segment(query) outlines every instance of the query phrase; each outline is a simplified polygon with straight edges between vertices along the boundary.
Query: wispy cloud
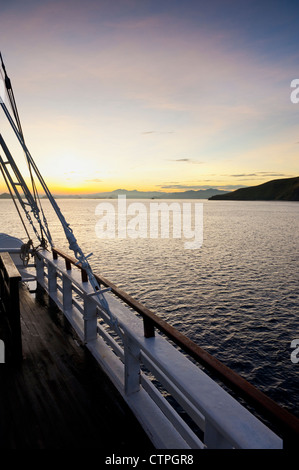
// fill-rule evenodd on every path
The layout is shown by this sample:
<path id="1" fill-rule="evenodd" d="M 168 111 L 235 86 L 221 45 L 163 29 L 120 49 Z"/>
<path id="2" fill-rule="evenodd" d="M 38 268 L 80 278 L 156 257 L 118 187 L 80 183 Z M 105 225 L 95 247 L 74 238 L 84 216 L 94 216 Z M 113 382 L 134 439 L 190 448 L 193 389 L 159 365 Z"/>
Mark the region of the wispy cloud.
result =
<path id="1" fill-rule="evenodd" d="M 176 159 L 169 159 L 169 161 L 176 162 L 181 162 L 193 164 L 202 164 L 206 162 L 198 161 L 193 159 L 187 158 L 178 158 Z"/>
<path id="2" fill-rule="evenodd" d="M 83 181 L 87 182 L 91 182 L 98 183 L 103 182 L 103 180 L 98 178 L 93 178 L 91 179 L 86 179 Z"/>
<path id="3" fill-rule="evenodd" d="M 248 173 L 236 174 L 224 175 L 234 178 L 240 178 L 244 179 L 259 178 L 263 177 L 267 178 L 272 177 L 278 177 L 276 178 L 282 177 L 280 178 L 291 176 L 293 176 L 288 174 L 282 173 L 269 172 L 263 171 L 259 171 L 261 172 L 252 173 Z"/>
<path id="4" fill-rule="evenodd" d="M 173 134 L 176 132 L 172 131 L 146 131 L 141 133 L 142 135 L 155 134 L 163 135 L 164 134 Z"/>
<path id="5" fill-rule="evenodd" d="M 203 184 L 198 185 L 194 185 L 176 184 L 167 184 L 159 186 L 162 189 L 167 189 L 188 190 L 197 190 L 216 189 L 231 190 L 240 188 L 246 186 L 240 185 L 223 185 L 213 184 L 213 183 L 209 185 L 201 185 Z"/>

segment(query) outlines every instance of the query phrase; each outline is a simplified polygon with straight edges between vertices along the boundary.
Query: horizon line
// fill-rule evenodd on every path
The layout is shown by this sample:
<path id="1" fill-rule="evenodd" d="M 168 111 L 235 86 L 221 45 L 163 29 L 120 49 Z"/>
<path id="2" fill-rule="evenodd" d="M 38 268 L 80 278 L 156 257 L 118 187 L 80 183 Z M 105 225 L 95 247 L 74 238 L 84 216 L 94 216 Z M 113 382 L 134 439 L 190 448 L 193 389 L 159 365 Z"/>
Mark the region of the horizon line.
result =
<path id="1" fill-rule="evenodd" d="M 176 194 L 180 193 L 183 194 L 187 192 L 198 192 L 200 191 L 205 192 L 210 190 L 217 191 L 229 192 L 234 190 L 245 186 L 242 185 L 238 186 L 236 185 L 234 188 L 226 189 L 214 187 L 207 187 L 195 189 L 192 188 L 188 189 L 182 189 L 176 188 L 178 189 L 172 191 L 152 190 L 140 190 L 134 189 L 130 190 L 123 188 L 119 188 L 112 190 L 105 191 L 89 192 L 80 192 L 80 190 L 77 192 L 68 192 L 70 191 L 60 193 L 51 191 L 54 196 L 61 195 L 65 196 L 66 195 L 74 196 L 76 195 L 80 196 L 87 195 L 91 196 L 94 195 L 107 194 L 116 193 L 120 191 L 131 193 L 133 192 L 142 193 L 168 194 Z M 0 193 L 0 196 L 6 194 L 10 196 L 9 192 L 3 191 L 5 192 Z"/>

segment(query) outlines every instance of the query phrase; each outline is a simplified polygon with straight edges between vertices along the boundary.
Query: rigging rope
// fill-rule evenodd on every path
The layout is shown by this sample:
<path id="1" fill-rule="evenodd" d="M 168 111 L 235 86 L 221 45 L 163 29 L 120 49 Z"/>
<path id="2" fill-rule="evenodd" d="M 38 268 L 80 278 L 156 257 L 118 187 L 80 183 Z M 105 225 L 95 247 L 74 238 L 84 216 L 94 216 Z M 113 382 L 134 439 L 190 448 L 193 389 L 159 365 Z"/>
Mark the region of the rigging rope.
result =
<path id="1" fill-rule="evenodd" d="M 1 162 L 0 164 L 0 169 L 7 187 L 9 191 L 11 197 L 14 203 L 16 209 L 20 218 L 28 239 L 30 239 L 30 236 L 26 226 L 19 209 L 16 203 L 16 201 L 6 176 L 3 169 Z"/>
<path id="2" fill-rule="evenodd" d="M 9 101 L 16 123 L 19 135 L 25 144 L 24 136 L 18 111 L 11 82 L 11 81 L 7 74 L 4 62 L 0 51 L 0 56 L 2 71 L 0 68 L 2 78 L 4 78 L 4 80 L 6 91 Z M 44 224 L 49 235 L 50 234 L 47 221 L 41 202 L 34 179 L 32 170 L 32 166 L 29 159 L 27 154 L 23 149 L 27 163 L 29 171 L 32 189 L 33 195 L 34 200 L 38 208 L 42 215 Z M 42 224 L 40 219 L 34 214 L 39 224 L 40 230 L 41 242 L 46 248 L 46 241 L 44 237 Z M 50 237 L 49 241 L 51 242 L 51 235 Z M 4 73 L 4 77 L 3 76 L 2 69 Z"/>
<path id="3" fill-rule="evenodd" d="M 32 157 L 25 143 L 20 121 L 12 89 L 10 80 L 7 75 L 1 53 L 0 54 L 1 63 L 5 76 L 5 83 L 10 102 L 13 112 L 15 120 L 13 119 L 3 101 L 0 100 L 0 104 L 18 140 L 22 147 L 31 171 L 32 168 L 52 206 L 62 225 L 71 250 L 73 250 L 78 261 L 88 274 L 89 281 L 92 286 L 99 301 L 101 308 L 105 312 L 109 314 L 112 323 L 116 329 L 118 322 L 115 316 L 111 312 L 107 301 L 103 294 L 105 290 L 101 289 L 99 284 L 96 279 L 89 264 L 88 259 L 92 254 L 85 256 L 78 244 L 76 239 L 70 226 L 66 221 L 60 209 L 48 188 Z M 39 216 L 39 209 L 19 171 L 12 157 L 11 157 L 4 141 L 0 134 L 1 144 L 3 149 L 17 177 L 20 177 L 19 183 L 36 218 L 40 225 L 42 237 L 41 247 L 43 247 L 45 241 L 43 237 L 43 231 L 44 231 L 51 245 L 53 245 L 47 222 L 43 212 L 45 226 L 42 226 Z M 30 220 L 30 215 L 27 211 L 17 190 L 14 182 L 11 181 L 14 190 L 36 234 L 38 239 L 40 239 L 33 224 Z M 28 244 L 23 249 L 23 254 L 25 261 L 27 258 Z M 34 190 L 36 189 L 35 183 L 33 184 Z M 2 167 L 6 163 L 2 161 Z M 5 171 L 9 171 L 4 167 Z"/>
<path id="4" fill-rule="evenodd" d="M 0 169 L 7 187 L 16 209 L 26 234 L 28 238 L 28 242 L 23 244 L 21 247 L 20 257 L 23 262 L 23 266 L 27 266 L 29 261 L 30 256 L 30 252 L 32 255 L 32 252 L 31 247 L 33 250 L 33 243 L 30 237 L 29 233 L 17 204 L 11 188 L 8 180 L 5 174 L 2 163 L 0 161 Z"/>

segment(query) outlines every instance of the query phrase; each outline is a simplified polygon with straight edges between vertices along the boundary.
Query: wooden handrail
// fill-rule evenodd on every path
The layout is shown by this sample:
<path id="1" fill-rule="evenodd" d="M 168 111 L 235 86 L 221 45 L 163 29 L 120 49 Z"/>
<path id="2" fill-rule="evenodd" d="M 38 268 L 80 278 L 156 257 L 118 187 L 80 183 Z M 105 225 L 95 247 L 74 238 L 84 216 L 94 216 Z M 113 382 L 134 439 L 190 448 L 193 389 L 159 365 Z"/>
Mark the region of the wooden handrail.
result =
<path id="1" fill-rule="evenodd" d="M 83 265 L 74 258 L 69 256 L 60 250 L 56 248 L 53 247 L 52 250 L 53 255 L 53 259 L 57 259 L 58 255 L 65 259 L 66 266 L 66 270 L 70 270 L 71 269 L 71 265 L 75 265 L 77 268 L 81 270 L 81 276 L 82 282 L 88 282 L 88 276 L 86 270 L 81 266 Z"/>
<path id="2" fill-rule="evenodd" d="M 284 439 L 284 445 L 291 447 L 298 443 L 299 433 L 299 419 L 278 404 L 238 374 L 229 368 L 171 325 L 159 317 L 146 307 L 103 276 L 95 275 L 98 283 L 110 288 L 113 293 L 142 316 L 144 323 L 144 331 L 145 337 L 150 337 L 154 336 L 154 329 L 156 328 L 163 333 L 186 353 L 202 365 L 225 383 L 229 387 L 254 406 L 262 414 L 277 426 Z M 59 249 L 53 248 L 53 255 L 56 260 L 58 255 L 65 259 L 68 266 L 75 265 L 86 274 L 85 271 L 75 258 L 69 256 Z"/>

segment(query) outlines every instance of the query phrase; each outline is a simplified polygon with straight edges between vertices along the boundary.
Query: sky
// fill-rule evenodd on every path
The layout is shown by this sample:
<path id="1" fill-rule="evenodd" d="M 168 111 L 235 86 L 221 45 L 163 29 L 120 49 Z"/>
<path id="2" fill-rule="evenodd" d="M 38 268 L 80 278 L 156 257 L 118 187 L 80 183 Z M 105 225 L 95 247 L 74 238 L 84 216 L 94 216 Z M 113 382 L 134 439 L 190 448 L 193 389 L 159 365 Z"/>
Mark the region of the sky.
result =
<path id="1" fill-rule="evenodd" d="M 299 125 L 299 104 L 291 101 L 291 81 L 299 77 L 299 1 L 163 0 L 38 0 L 0 2 L 0 48 L 14 91 L 27 145 L 38 167 L 53 193 L 96 193 L 121 188 L 144 191 L 183 191 L 189 189 L 215 188 L 229 190 L 258 184 L 274 179 L 298 176 Z M 0 130 L 22 171 L 26 173 L 24 157 L 0 109 Z M 0 192 L 7 191 L 0 178 Z"/>

